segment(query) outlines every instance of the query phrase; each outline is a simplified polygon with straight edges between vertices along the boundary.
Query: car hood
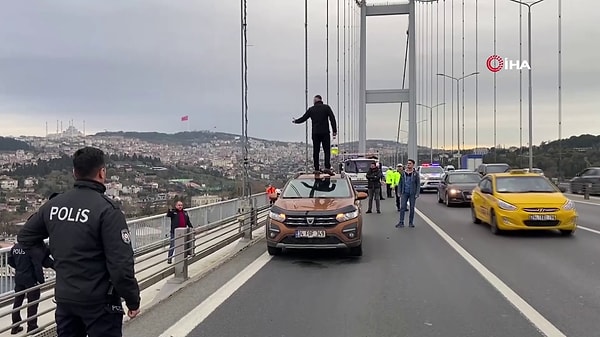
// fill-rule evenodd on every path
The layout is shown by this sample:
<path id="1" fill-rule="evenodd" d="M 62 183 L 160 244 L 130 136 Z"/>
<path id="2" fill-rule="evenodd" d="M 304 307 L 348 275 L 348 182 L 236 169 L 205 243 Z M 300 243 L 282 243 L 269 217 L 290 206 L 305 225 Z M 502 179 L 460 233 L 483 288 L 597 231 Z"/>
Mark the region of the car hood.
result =
<path id="1" fill-rule="evenodd" d="M 498 193 L 498 197 L 506 202 L 517 205 L 522 206 L 534 205 L 539 206 L 550 205 L 558 207 L 562 206 L 568 200 L 560 191 L 555 193 Z"/>
<path id="2" fill-rule="evenodd" d="M 329 210 L 334 211 L 354 205 L 354 198 L 337 198 L 333 199 L 323 198 L 288 199 L 281 198 L 276 201 L 274 206 L 276 206 L 284 210 L 295 211 L 310 211 L 312 210 L 325 211 Z"/>

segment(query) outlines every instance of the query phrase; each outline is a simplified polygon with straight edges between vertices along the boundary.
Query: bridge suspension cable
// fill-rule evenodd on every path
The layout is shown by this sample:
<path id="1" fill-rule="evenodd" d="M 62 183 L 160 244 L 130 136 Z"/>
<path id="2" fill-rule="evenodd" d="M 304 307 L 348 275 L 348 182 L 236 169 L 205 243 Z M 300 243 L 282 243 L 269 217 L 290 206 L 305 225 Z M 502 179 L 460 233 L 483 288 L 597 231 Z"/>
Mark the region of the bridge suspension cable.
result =
<path id="1" fill-rule="evenodd" d="M 340 0 L 336 0 L 336 47 L 336 64 L 337 68 L 336 73 L 336 84 L 337 88 L 336 93 L 337 102 L 336 107 L 337 116 L 336 120 L 338 129 L 338 133 L 341 125 L 340 114 Z M 337 144 L 338 150 L 340 145 L 340 135 L 338 134 L 336 139 L 337 140 Z"/>
<path id="2" fill-rule="evenodd" d="M 461 51 L 461 77 L 464 78 L 465 74 L 465 0 L 462 0 L 461 17 L 461 21 L 462 26 L 461 33 L 462 44 Z M 463 152 L 465 149 L 465 86 L 464 81 L 461 90 L 461 103 L 462 135 L 462 146 Z"/>
<path id="3" fill-rule="evenodd" d="M 304 27 L 304 44 L 305 72 L 305 111 L 308 110 L 309 94 L 309 81 L 308 83 L 309 72 L 308 65 L 309 67 L 308 50 L 308 0 L 305 0 L 304 12 L 305 16 Z M 305 168 L 308 172 L 309 164 L 309 152 L 308 139 L 309 141 L 308 132 L 308 120 L 305 124 Z"/>
<path id="4" fill-rule="evenodd" d="M 329 103 L 329 0 L 326 0 L 326 39 L 325 37 L 326 43 L 326 70 L 325 68 L 326 76 L 326 103 Z"/>
<path id="5" fill-rule="evenodd" d="M 497 90 L 496 92 L 497 84 L 497 80 L 496 72 L 493 73 L 493 136 L 494 142 L 493 146 L 494 150 L 494 161 L 498 160 L 497 159 Z M 496 55 L 496 43 L 497 45 L 496 36 L 497 23 L 496 20 L 496 11 L 497 7 L 496 4 L 496 0 L 493 0 L 493 54 Z"/>
<path id="6" fill-rule="evenodd" d="M 451 76 L 456 78 L 454 71 L 454 12 L 454 0 L 452 0 L 451 5 Z M 453 94 L 450 95 L 452 104 L 451 119 L 450 127 L 451 131 L 451 154 L 454 155 L 454 105 L 455 107 L 454 101 L 455 99 Z M 456 84 L 452 80 L 452 88 L 451 92 L 454 93 L 454 87 Z M 460 148 L 459 144 L 457 144 L 457 148 Z"/>
<path id="7" fill-rule="evenodd" d="M 401 88 L 405 90 L 405 85 L 407 65 L 408 60 L 409 36 L 409 31 L 407 27 L 406 34 L 406 39 L 405 52 L 403 70 L 402 84 Z M 398 153 L 400 150 L 400 138 L 402 115 L 403 106 L 403 102 L 400 103 L 398 122 L 397 130 L 396 145 L 396 162 L 398 159 Z M 404 162 L 404 150 L 403 148 L 400 157 L 401 162 Z"/>
<path id="8" fill-rule="evenodd" d="M 243 144 L 243 176 L 242 195 L 245 197 L 251 197 L 251 188 L 249 176 L 249 165 L 248 124 L 248 73 L 247 50 L 248 45 L 247 40 L 247 0 L 241 0 L 240 6 L 241 22 L 240 20 L 241 30 L 241 87 L 242 92 L 241 117 Z"/>
<path id="9" fill-rule="evenodd" d="M 477 149 L 479 145 L 479 76 L 476 76 L 475 81 L 475 148 Z M 475 0 L 475 67 L 475 71 L 479 73 L 479 51 L 478 47 L 479 39 L 478 31 L 479 27 L 478 20 L 478 14 L 479 10 L 478 5 L 478 0 Z"/>
<path id="10" fill-rule="evenodd" d="M 343 7 L 343 94 L 343 127 L 340 129 L 343 134 L 343 138 L 344 150 L 346 150 L 347 144 L 346 127 L 347 129 L 347 96 L 348 98 L 347 89 L 347 11 L 348 5 L 346 0 Z"/>
<path id="11" fill-rule="evenodd" d="M 519 71 L 519 132 L 519 156 L 519 163 L 522 168 L 523 162 L 523 101 L 523 97 L 522 86 L 523 72 L 520 66 Z M 519 61 L 522 62 L 523 46 L 522 40 L 523 36 L 523 17 L 522 19 L 523 6 L 519 6 Z"/>
<path id="12" fill-rule="evenodd" d="M 438 74 L 439 72 L 439 6 L 439 2 L 435 2 L 436 12 L 436 19 L 435 17 L 436 27 L 436 69 L 435 73 Z M 438 110 L 436 113 L 436 150 L 439 154 L 440 145 L 439 140 L 440 115 Z M 436 75 L 436 102 L 440 104 L 439 89 L 439 83 L 440 77 Z"/>
<path id="13" fill-rule="evenodd" d="M 444 27 L 442 31 L 443 33 L 443 68 L 442 70 L 445 75 L 446 71 L 446 16 L 446 1 L 444 0 L 443 5 L 443 25 Z M 446 117 L 446 103 L 443 107 L 443 125 L 444 123 L 443 132 L 443 146 L 444 154 L 446 154 Z M 446 102 L 446 81 L 443 81 L 443 101 Z"/>

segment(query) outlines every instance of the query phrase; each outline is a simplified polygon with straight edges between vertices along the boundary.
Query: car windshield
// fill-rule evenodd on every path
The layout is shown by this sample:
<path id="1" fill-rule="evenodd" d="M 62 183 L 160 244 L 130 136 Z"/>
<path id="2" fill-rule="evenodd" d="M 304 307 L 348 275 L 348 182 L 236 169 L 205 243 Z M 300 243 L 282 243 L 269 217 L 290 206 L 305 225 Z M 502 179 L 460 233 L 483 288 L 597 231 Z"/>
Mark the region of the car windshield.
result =
<path id="1" fill-rule="evenodd" d="M 422 174 L 443 174 L 444 172 L 443 168 L 433 166 L 435 167 L 421 167 L 420 172 Z"/>
<path id="2" fill-rule="evenodd" d="M 487 173 L 502 173 L 506 172 L 510 170 L 510 167 L 507 165 L 488 165 L 487 169 Z"/>
<path id="3" fill-rule="evenodd" d="M 373 160 L 366 159 L 364 160 L 352 160 L 346 161 L 345 166 L 345 172 L 350 173 L 367 173 L 369 170 L 372 162 L 373 163 L 377 161 Z"/>
<path id="4" fill-rule="evenodd" d="M 556 193 L 560 191 L 557 188 L 545 178 L 540 176 L 541 177 L 524 176 L 526 177 L 498 177 L 496 180 L 496 191 L 499 193 Z"/>
<path id="5" fill-rule="evenodd" d="M 353 196 L 349 185 L 346 180 L 340 180 L 328 178 L 324 178 L 322 179 L 297 179 L 289 181 L 282 194 L 282 198 L 296 199 L 301 198 L 349 198 Z"/>
<path id="6" fill-rule="evenodd" d="M 481 176 L 479 174 L 475 173 L 466 173 L 464 174 L 453 174 L 449 175 L 449 183 L 452 184 L 464 184 L 477 183 L 481 180 Z"/>

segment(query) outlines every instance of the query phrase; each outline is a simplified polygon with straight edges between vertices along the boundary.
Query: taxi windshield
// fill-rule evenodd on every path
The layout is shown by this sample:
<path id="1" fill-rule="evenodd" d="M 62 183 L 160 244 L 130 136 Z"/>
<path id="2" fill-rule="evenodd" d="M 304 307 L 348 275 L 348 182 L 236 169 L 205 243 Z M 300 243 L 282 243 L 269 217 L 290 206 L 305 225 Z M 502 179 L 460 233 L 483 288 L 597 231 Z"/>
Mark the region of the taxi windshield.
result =
<path id="1" fill-rule="evenodd" d="M 346 161 L 344 170 L 348 173 L 367 173 L 371 167 L 371 163 L 375 163 L 377 161 L 370 159 L 365 159 L 363 160 L 352 160 Z"/>
<path id="2" fill-rule="evenodd" d="M 500 177 L 496 178 L 496 191 L 499 193 L 558 193 L 559 191 L 556 187 L 545 178 L 541 177 L 526 176 L 524 177 Z"/>

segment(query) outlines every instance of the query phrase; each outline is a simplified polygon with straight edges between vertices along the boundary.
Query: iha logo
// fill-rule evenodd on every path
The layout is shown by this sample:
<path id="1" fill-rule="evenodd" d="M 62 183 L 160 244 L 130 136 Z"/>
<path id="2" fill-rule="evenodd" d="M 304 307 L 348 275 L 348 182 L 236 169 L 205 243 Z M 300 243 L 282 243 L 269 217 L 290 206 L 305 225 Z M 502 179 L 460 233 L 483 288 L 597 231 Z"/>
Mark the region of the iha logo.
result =
<path id="1" fill-rule="evenodd" d="M 521 61 L 519 60 L 511 60 L 505 57 L 504 59 L 497 55 L 493 55 L 487 58 L 486 64 L 487 68 L 492 72 L 498 72 L 503 69 L 511 70 L 515 69 L 519 70 L 526 69 L 531 69 L 530 66 L 526 60 Z"/>

